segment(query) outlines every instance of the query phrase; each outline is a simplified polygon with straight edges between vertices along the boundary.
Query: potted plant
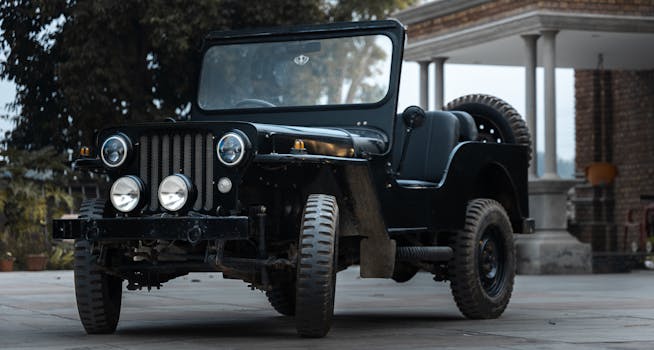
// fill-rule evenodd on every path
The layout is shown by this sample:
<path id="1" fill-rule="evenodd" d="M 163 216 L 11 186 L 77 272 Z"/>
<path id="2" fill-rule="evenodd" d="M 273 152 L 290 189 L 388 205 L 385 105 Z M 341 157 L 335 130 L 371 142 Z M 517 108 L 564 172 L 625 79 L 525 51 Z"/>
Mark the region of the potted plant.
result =
<path id="1" fill-rule="evenodd" d="M 8 250 L 6 242 L 0 240 L 0 272 L 8 272 L 13 271 L 13 267 L 15 260 L 15 258 L 12 253 Z"/>
<path id="2" fill-rule="evenodd" d="M 40 232 L 38 233 L 30 233 L 28 239 L 24 247 L 24 251 L 25 255 L 24 260 L 24 266 L 27 271 L 40 271 L 45 270 L 48 260 L 48 255 L 45 253 L 49 250 L 48 248 L 49 244 L 45 235 Z"/>
<path id="3" fill-rule="evenodd" d="M 3 272 L 9 272 L 13 271 L 14 261 L 15 263 L 15 258 L 12 254 L 11 252 L 6 252 L 2 254 L 2 257 L 0 257 L 0 271 Z"/>
<path id="4" fill-rule="evenodd" d="M 0 164 L 0 173 L 3 177 L 0 186 L 0 209 L 6 218 L 5 235 L 6 240 L 13 243 L 13 250 L 20 265 L 30 271 L 43 270 L 46 266 L 51 245 L 49 240 L 48 223 L 51 217 L 61 215 L 65 209 L 72 207 L 72 198 L 65 190 L 64 161 L 51 147 L 36 151 L 26 151 L 11 149 L 0 152 L 3 160 Z"/>

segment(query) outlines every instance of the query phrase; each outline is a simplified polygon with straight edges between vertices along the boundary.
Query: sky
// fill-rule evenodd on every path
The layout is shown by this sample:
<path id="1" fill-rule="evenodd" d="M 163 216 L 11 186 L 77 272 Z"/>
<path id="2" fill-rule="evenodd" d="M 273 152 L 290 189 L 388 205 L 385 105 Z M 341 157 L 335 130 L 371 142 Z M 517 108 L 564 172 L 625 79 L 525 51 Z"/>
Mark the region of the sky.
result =
<path id="1" fill-rule="evenodd" d="M 523 117 L 525 110 L 525 71 L 523 67 L 447 64 L 444 67 L 444 99 L 445 103 L 464 95 L 475 93 L 481 93 L 493 95 L 502 99 L 511 104 Z M 556 69 L 557 136 L 557 157 L 568 160 L 573 160 L 575 155 L 575 117 L 574 94 L 574 69 L 560 69 Z M 399 104 L 400 111 L 410 105 L 419 105 L 419 67 L 417 63 L 405 62 L 403 66 L 400 89 Z M 544 139 L 543 68 L 537 68 L 537 145 L 539 151 L 544 151 Z M 433 96 L 433 64 L 430 68 L 430 106 L 434 105 Z"/>
<path id="2" fill-rule="evenodd" d="M 525 108 L 524 67 L 493 66 L 449 64 L 445 63 L 445 79 L 444 86 L 446 103 L 460 96 L 473 93 L 482 93 L 494 95 L 508 102 L 523 116 Z M 557 113 L 557 157 L 573 161 L 575 149 L 574 114 L 574 71 L 570 69 L 557 69 L 556 73 Z M 403 66 L 398 111 L 404 110 L 408 105 L 419 105 L 419 68 L 417 63 L 405 62 Z M 538 150 L 544 151 L 543 134 L 544 113 L 543 108 L 543 68 L 537 68 L 537 136 Z M 5 112 L 5 105 L 13 100 L 15 95 L 15 85 L 10 82 L 0 80 L 0 112 Z M 3 133 L 11 128 L 11 123 L 6 120 L 0 120 L 0 128 Z M 433 84 L 433 66 L 429 74 Z M 433 105 L 433 96 L 430 96 L 430 104 Z M 430 92 L 435 91 L 431 85 Z"/>
<path id="3" fill-rule="evenodd" d="M 15 85 L 11 82 L 4 80 L 0 80 L 0 115 L 7 114 L 6 105 L 14 100 L 15 94 Z M 4 135 L 4 131 L 11 129 L 11 124 L 9 120 L 0 119 L 0 135 Z"/>

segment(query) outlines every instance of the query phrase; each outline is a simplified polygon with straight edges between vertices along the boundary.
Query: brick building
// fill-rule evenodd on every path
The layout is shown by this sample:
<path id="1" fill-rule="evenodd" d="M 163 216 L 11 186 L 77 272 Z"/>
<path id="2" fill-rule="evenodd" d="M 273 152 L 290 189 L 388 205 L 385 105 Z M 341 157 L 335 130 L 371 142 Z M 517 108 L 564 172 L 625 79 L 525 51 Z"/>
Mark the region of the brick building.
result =
<path id="1" fill-rule="evenodd" d="M 592 246 L 594 267 L 596 271 L 610 270 L 610 262 L 604 258 L 630 249 L 634 232 L 625 240 L 624 227 L 627 213 L 632 208 L 642 207 L 641 195 L 654 195 L 654 0 L 573 0 L 551 1 L 525 0 L 440 0 L 426 3 L 395 14 L 408 28 L 408 40 L 404 59 L 421 63 L 421 104 L 426 107 L 429 93 L 428 67 L 433 64 L 436 108 L 443 106 L 443 64 L 452 63 L 525 66 L 526 119 L 535 141 L 536 102 L 535 69 L 540 66 L 544 67 L 545 153 L 544 175 L 539 179 L 534 165 L 530 171 L 530 187 L 532 214 L 537 220 L 537 230 L 543 234 L 528 245 L 543 256 L 526 270 L 535 273 L 560 272 L 581 272 L 585 269 L 568 268 L 585 260 L 583 249 L 571 238 L 564 238 L 567 229 L 588 246 Z M 607 162 L 617 166 L 618 174 L 612 185 L 592 186 L 586 182 L 574 184 L 558 179 L 556 165 L 556 118 L 555 71 L 557 67 L 575 68 L 576 128 L 576 169 L 581 175 L 592 162 Z M 569 229 L 562 220 L 562 192 L 575 185 L 575 215 Z M 581 258 L 556 265 L 556 260 L 577 254 Z M 548 245 L 549 253 L 541 252 Z M 555 267 L 548 270 L 547 263 Z"/>
<path id="2" fill-rule="evenodd" d="M 616 166 L 618 171 L 615 182 L 608 186 L 593 186 L 586 184 L 577 185 L 575 202 L 576 214 L 571 230 L 583 241 L 591 243 L 597 257 L 602 255 L 611 256 L 611 252 L 628 252 L 636 248 L 642 252 L 647 249 L 640 240 L 638 221 L 642 219 L 641 209 L 648 203 L 640 199 L 642 195 L 654 195 L 654 70 L 624 70 L 575 70 L 576 128 L 576 167 L 581 170 L 595 162 L 608 162 Z M 627 217 L 630 210 L 634 210 L 631 225 Z M 603 269 L 601 259 L 595 263 L 597 269 Z"/>

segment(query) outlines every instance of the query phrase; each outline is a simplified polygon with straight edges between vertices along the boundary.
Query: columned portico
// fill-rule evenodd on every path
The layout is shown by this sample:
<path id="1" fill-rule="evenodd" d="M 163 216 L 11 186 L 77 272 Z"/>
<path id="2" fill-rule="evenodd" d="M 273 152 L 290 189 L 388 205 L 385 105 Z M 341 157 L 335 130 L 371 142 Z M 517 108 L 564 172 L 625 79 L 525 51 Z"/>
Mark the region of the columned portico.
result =
<path id="1" fill-rule="evenodd" d="M 434 109 L 439 110 L 443 109 L 444 103 L 444 64 L 448 57 L 435 57 L 433 60 L 435 68 L 434 71 L 434 79 L 435 85 L 434 90 L 434 98 L 435 102 Z"/>
<path id="2" fill-rule="evenodd" d="M 552 30 L 542 31 L 543 41 L 543 55 L 544 77 L 544 96 L 545 128 L 545 146 L 544 179 L 558 179 L 557 168 L 556 135 L 556 77 L 555 73 L 556 65 L 556 36 L 558 31 Z"/>
<path id="3" fill-rule="evenodd" d="M 429 109 L 428 99 L 429 93 L 429 85 L 428 72 L 430 61 L 419 61 L 420 73 L 420 107 L 425 110 Z"/>
<path id="4" fill-rule="evenodd" d="M 442 67 L 444 60 L 433 57 L 447 57 L 447 63 L 516 66 L 525 66 L 524 86 L 519 82 L 497 81 L 498 85 L 517 83 L 525 88 L 525 118 L 530 130 L 534 147 L 529 176 L 529 198 L 530 214 L 536 221 L 536 234 L 516 235 L 518 267 L 520 273 L 565 273 L 590 271 L 590 245 L 581 243 L 567 232 L 566 202 L 568 190 L 580 182 L 560 178 L 557 171 L 556 100 L 556 66 L 581 70 L 597 70 L 597 58 L 599 54 L 606 58 L 603 67 L 609 69 L 654 70 L 654 48 L 651 44 L 654 33 L 654 6 L 620 0 L 599 3 L 592 0 L 557 0 L 514 2 L 495 0 L 441 0 L 423 3 L 395 14 L 398 19 L 408 27 L 408 39 L 404 54 L 405 59 L 411 61 L 431 61 L 435 63 L 434 85 L 435 110 L 443 107 Z M 540 64 L 544 69 L 544 88 L 542 92 L 544 112 L 543 120 L 544 162 L 542 169 L 536 169 L 537 153 L 536 88 L 536 68 Z M 583 170 L 589 160 L 584 158 L 584 163 L 577 162 L 577 171 Z M 471 82 L 470 94 L 476 92 L 475 82 Z M 622 90 L 637 89 L 625 83 Z M 577 142 L 592 142 L 577 136 Z M 647 94 L 635 97 L 647 101 Z M 573 113 L 561 117 L 573 118 Z"/>
<path id="5" fill-rule="evenodd" d="M 536 79 L 537 57 L 537 41 L 540 36 L 535 34 L 529 34 L 527 35 L 522 35 L 525 45 L 525 119 L 529 128 L 533 147 L 533 156 L 534 158 L 530 164 L 529 173 L 529 178 L 533 179 L 537 178 L 536 150 L 537 140 L 536 106 Z"/>

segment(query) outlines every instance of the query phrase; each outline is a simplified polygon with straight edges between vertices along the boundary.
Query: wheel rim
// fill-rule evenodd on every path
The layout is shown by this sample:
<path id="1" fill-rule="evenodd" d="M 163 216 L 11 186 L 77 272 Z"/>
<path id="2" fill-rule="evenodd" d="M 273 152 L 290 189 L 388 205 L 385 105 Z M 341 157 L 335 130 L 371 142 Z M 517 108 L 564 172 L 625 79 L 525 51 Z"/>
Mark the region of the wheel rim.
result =
<path id="1" fill-rule="evenodd" d="M 505 269 L 506 253 L 501 239 L 501 235 L 498 227 L 488 227 L 479 241 L 478 254 L 478 266 L 480 281 L 485 292 L 492 297 L 498 295 L 503 288 L 505 281 Z"/>
<path id="2" fill-rule="evenodd" d="M 504 136 L 502 132 L 498 125 L 486 118 L 476 115 L 473 116 L 473 117 L 477 126 L 478 136 L 477 140 L 486 143 L 503 143 L 507 142 L 505 135 Z"/>

